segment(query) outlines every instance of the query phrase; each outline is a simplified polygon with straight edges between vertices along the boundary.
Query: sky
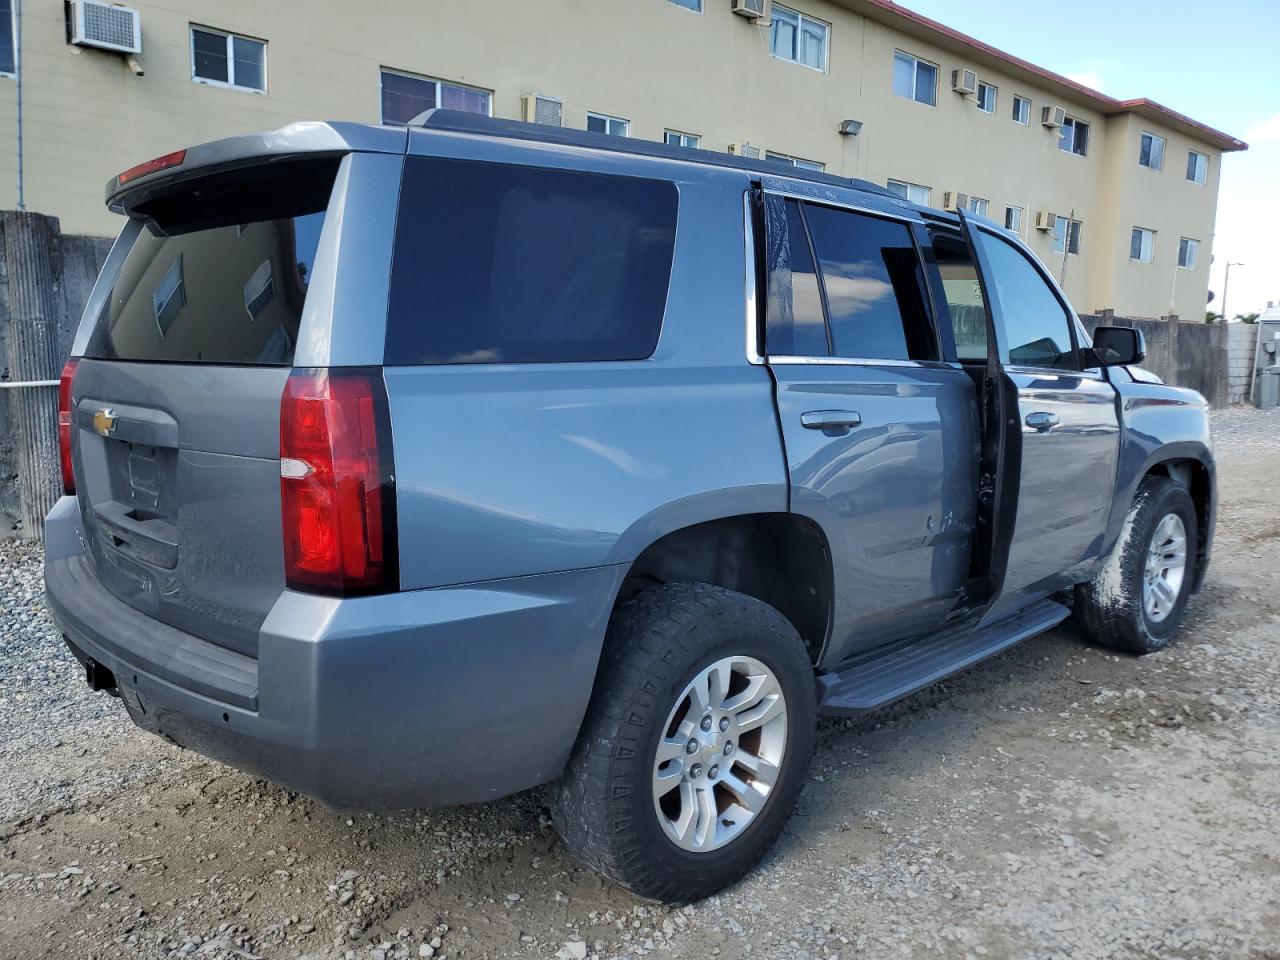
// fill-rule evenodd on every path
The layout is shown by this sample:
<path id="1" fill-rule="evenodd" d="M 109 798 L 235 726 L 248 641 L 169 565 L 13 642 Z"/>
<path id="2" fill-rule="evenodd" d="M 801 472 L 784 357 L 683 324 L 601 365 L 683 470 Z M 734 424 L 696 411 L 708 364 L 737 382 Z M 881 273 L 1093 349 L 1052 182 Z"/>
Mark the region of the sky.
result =
<path id="1" fill-rule="evenodd" d="M 1280 301 L 1280 95 L 1280 0 L 1162 0 L 1076 0 L 1054 4 L 1024 0 L 897 0 L 903 6 L 1118 99 L 1147 97 L 1248 143 L 1249 150 L 1224 156 L 1209 286 L 1217 295 L 1210 308 L 1221 311 L 1225 263 L 1233 263 L 1227 295 L 1228 314 L 1262 311 L 1268 301 Z"/>

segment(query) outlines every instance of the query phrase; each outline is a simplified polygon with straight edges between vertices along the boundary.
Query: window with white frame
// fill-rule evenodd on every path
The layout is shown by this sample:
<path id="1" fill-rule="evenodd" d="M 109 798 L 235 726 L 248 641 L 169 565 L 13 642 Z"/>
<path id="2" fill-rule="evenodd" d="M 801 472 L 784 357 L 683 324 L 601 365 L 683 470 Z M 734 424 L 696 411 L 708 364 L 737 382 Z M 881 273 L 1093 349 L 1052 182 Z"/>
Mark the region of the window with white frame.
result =
<path id="1" fill-rule="evenodd" d="M 1141 135 L 1139 162 L 1142 166 L 1158 171 L 1162 170 L 1165 147 L 1166 143 L 1165 139 L 1144 131 Z"/>
<path id="2" fill-rule="evenodd" d="M 13 0 L 0 0 L 0 75 L 14 76 L 16 71 L 15 38 L 15 27 L 13 5 Z"/>
<path id="3" fill-rule="evenodd" d="M 1179 268 L 1192 269 L 1196 268 L 1198 256 L 1198 240 L 1184 237 L 1180 239 L 1179 245 L 1178 264 Z"/>
<path id="4" fill-rule="evenodd" d="M 1155 230 L 1134 226 L 1131 233 L 1130 252 L 1130 260 L 1149 263 L 1153 262 Z"/>
<path id="5" fill-rule="evenodd" d="M 1030 99 L 1020 95 L 1014 95 L 1012 102 L 1012 118 L 1014 122 L 1024 125 L 1028 125 L 1030 116 L 1031 104 Z"/>
<path id="6" fill-rule="evenodd" d="M 428 110 L 440 108 L 491 115 L 492 91 L 384 68 L 381 72 L 381 118 L 383 123 L 407 123 L 416 116 Z"/>
<path id="7" fill-rule="evenodd" d="M 1056 215 L 1052 234 L 1052 248 L 1053 252 L 1078 255 L 1080 251 L 1081 221 L 1058 215 Z"/>
<path id="8" fill-rule="evenodd" d="M 887 189 L 896 195 L 910 202 L 922 205 L 929 205 L 931 194 L 931 187 L 899 180 L 889 179 L 886 184 Z"/>
<path id="9" fill-rule="evenodd" d="M 984 82 L 979 82 L 977 89 L 976 103 L 979 109 L 985 112 L 994 113 L 996 109 L 997 102 L 998 88 L 994 85 Z"/>
<path id="10" fill-rule="evenodd" d="M 1004 224 L 1005 228 L 1016 234 L 1021 235 L 1024 220 L 1025 208 L 1021 206 L 1013 205 L 1007 205 L 1005 209 L 1004 220 Z"/>
<path id="11" fill-rule="evenodd" d="M 699 148 L 700 136 L 668 129 L 665 131 L 664 140 L 666 144 L 690 148 Z"/>
<path id="12" fill-rule="evenodd" d="M 974 196 L 969 196 L 966 203 L 965 208 L 968 212 L 983 217 L 987 216 L 989 208 L 989 202 L 987 199 Z"/>
<path id="13" fill-rule="evenodd" d="M 588 131 L 623 137 L 629 136 L 629 121 L 621 118 L 590 112 L 587 115 L 587 127 Z"/>
<path id="14" fill-rule="evenodd" d="M 772 9 L 772 15 L 770 39 L 772 56 L 794 62 L 819 70 L 827 70 L 830 25 L 774 2 Z"/>
<path id="15" fill-rule="evenodd" d="M 702 0 L 668 0 L 678 6 L 697 12 L 702 12 Z"/>
<path id="16" fill-rule="evenodd" d="M 1207 180 L 1208 156 L 1193 150 L 1188 152 L 1186 179 L 1194 183 L 1201 185 L 1205 184 Z"/>
<path id="17" fill-rule="evenodd" d="M 191 64 L 193 82 L 230 87 L 258 92 L 266 92 L 265 41 L 204 27 L 191 25 L 190 30 Z"/>
<path id="18" fill-rule="evenodd" d="M 936 106 L 936 96 L 938 69 L 937 65 L 899 50 L 894 53 L 893 76 L 893 91 L 896 96 L 914 100 L 932 106 Z"/>
<path id="19" fill-rule="evenodd" d="M 766 152 L 766 159 L 781 162 L 802 169 L 806 169 L 821 172 L 825 170 L 825 165 L 820 162 L 808 160 L 772 151 Z"/>
<path id="20" fill-rule="evenodd" d="M 1090 123 L 1071 117 L 1066 117 L 1060 132 L 1059 147 L 1062 151 L 1082 156 L 1087 155 Z"/>

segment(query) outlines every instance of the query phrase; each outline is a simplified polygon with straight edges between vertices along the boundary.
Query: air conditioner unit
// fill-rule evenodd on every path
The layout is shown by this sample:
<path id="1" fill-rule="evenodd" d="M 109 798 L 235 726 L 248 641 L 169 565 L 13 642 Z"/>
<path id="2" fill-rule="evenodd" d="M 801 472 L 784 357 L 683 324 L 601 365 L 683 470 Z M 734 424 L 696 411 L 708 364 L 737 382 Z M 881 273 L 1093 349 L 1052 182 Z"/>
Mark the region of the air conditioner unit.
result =
<path id="1" fill-rule="evenodd" d="M 737 142 L 729 144 L 728 151 L 729 154 L 739 157 L 751 159 L 760 159 L 761 155 L 761 151 L 759 147 L 752 145 L 747 142 Z"/>
<path id="2" fill-rule="evenodd" d="M 528 122 L 554 126 L 562 126 L 563 120 L 563 102 L 553 98 L 534 94 L 522 97 L 523 113 L 523 119 Z"/>
<path id="3" fill-rule="evenodd" d="M 732 0 L 731 8 L 733 13 L 756 21 L 770 19 L 770 12 L 771 0 Z"/>
<path id="4" fill-rule="evenodd" d="M 953 91 L 962 95 L 972 95 L 976 93 L 977 87 L 977 79 L 976 74 L 973 70 L 965 69 L 952 70 L 952 87 Z"/>
<path id="5" fill-rule="evenodd" d="M 966 208 L 968 203 L 968 195 L 964 193 L 953 191 L 946 191 L 944 194 L 943 208 L 950 211 L 954 211 Z"/>
<path id="6" fill-rule="evenodd" d="M 1054 128 L 1061 128 L 1065 122 L 1066 116 L 1064 108 L 1059 106 L 1047 105 L 1042 108 L 1042 123 L 1045 127 Z"/>
<path id="7" fill-rule="evenodd" d="M 140 54 L 142 49 L 141 23 L 139 11 L 127 7 L 88 0 L 72 0 L 69 10 L 72 43 L 76 45 L 128 54 Z"/>
<path id="8" fill-rule="evenodd" d="M 1048 211 L 1038 211 L 1036 215 L 1035 226 L 1037 230 L 1046 231 L 1051 231 L 1055 228 L 1057 216 L 1054 212 Z"/>

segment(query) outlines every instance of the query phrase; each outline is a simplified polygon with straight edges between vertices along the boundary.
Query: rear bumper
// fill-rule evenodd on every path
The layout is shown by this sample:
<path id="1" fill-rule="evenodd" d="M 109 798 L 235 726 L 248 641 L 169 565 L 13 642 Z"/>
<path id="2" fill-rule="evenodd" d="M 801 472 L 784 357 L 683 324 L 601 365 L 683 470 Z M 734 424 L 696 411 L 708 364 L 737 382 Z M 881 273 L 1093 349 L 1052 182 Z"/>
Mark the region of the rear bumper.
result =
<path id="1" fill-rule="evenodd" d="M 547 782 L 562 771 L 586 709 L 612 600 L 624 569 L 613 566 L 347 600 L 284 592 L 261 627 L 258 659 L 238 654 L 139 614 L 100 586 L 74 532 L 80 518 L 73 498 L 64 498 L 49 515 L 46 590 L 50 608 L 72 651 L 111 670 L 129 713 L 140 726 L 208 756 L 342 808 L 396 809 L 487 800 Z"/>

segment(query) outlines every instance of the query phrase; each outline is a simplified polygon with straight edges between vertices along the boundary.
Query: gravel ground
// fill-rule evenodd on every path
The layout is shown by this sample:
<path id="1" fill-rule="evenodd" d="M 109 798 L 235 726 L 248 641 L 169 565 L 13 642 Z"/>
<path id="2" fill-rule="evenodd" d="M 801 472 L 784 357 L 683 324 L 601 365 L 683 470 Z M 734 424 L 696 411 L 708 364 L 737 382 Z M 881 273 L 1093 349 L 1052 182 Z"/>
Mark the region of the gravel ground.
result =
<path id="1" fill-rule="evenodd" d="M 551 828 L 540 791 L 481 806 L 390 817 L 341 814 L 134 730 L 114 699 L 90 693 L 43 611 L 38 551 L 28 544 L 0 544 L 0 957 L 453 958 L 897 957 L 1138 958 L 1280 958 L 1280 510 L 1280 414 L 1234 409 L 1214 414 L 1222 503 L 1214 563 L 1176 647 L 1141 661 L 1097 651 L 1066 626 L 864 721 L 824 721 L 809 780 L 788 831 L 761 868 L 724 895 L 678 910 L 641 905 L 567 859 Z"/>

